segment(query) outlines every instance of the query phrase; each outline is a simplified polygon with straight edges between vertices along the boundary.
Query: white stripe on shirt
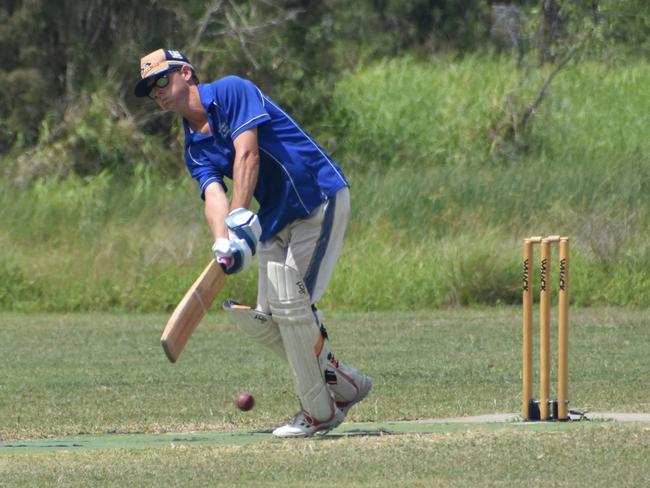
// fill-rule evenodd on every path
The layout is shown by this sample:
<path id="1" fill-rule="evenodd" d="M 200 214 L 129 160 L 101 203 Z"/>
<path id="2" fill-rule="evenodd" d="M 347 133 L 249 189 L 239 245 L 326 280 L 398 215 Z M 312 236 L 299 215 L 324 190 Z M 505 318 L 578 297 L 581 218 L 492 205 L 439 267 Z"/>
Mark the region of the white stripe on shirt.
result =
<path id="1" fill-rule="evenodd" d="M 209 177 L 201 186 L 201 192 L 203 193 L 207 187 L 211 182 L 216 181 L 221 183 L 223 181 L 219 178 L 215 177 Z"/>
<path id="2" fill-rule="evenodd" d="M 287 113 L 274 103 L 270 98 L 266 97 L 266 99 L 270 104 L 287 117 L 304 136 L 313 144 L 316 149 L 331 166 L 344 183 L 346 183 L 346 181 L 342 174 L 339 171 L 336 166 L 332 161 L 315 142 L 310 136 L 306 134 L 303 130 Z"/>
<path id="3" fill-rule="evenodd" d="M 265 111 L 265 113 L 258 115 L 250 119 L 242 124 L 234 130 L 233 130 L 231 134 L 235 134 L 243 127 L 255 120 L 265 116 L 269 116 L 268 115 Z"/>
<path id="4" fill-rule="evenodd" d="M 187 151 L 189 156 L 194 163 L 199 166 L 203 166 L 205 164 L 200 163 L 192 156 L 191 151 L 191 142 L 190 144 L 189 142 Z"/>

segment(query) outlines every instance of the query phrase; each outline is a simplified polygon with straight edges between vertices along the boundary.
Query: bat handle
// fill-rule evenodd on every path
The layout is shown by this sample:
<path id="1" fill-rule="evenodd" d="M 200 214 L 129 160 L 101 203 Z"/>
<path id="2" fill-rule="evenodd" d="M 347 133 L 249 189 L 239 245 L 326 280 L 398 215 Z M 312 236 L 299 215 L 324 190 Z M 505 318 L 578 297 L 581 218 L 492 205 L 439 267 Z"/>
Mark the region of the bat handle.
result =
<path id="1" fill-rule="evenodd" d="M 219 257 L 217 260 L 218 264 L 220 264 L 224 269 L 228 267 L 232 264 L 234 258 L 230 257 L 222 256 L 224 257 Z"/>

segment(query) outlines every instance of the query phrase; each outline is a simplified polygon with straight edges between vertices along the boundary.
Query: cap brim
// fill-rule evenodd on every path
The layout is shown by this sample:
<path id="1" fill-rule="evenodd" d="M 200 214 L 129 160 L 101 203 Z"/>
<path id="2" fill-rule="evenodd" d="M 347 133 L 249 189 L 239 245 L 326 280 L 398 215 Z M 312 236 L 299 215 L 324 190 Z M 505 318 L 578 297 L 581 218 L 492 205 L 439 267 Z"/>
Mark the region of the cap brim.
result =
<path id="1" fill-rule="evenodd" d="M 192 65 L 186 62 L 168 62 L 167 67 L 156 72 L 152 73 L 148 76 L 140 80 L 136 85 L 134 91 L 134 95 L 137 97 L 143 97 L 147 96 L 151 92 L 152 86 L 149 86 L 148 82 L 165 74 L 171 71 L 179 69 L 183 66 L 188 65 L 194 72 L 194 69 Z"/>
<path id="2" fill-rule="evenodd" d="M 154 76 L 151 76 L 140 80 L 136 85 L 134 91 L 134 95 L 137 97 L 144 97 L 148 95 L 151 91 L 152 87 L 149 86 L 148 82 L 158 75 Z"/>
<path id="3" fill-rule="evenodd" d="M 179 67 L 175 65 L 168 65 L 165 69 L 155 72 L 144 78 L 139 81 L 135 86 L 134 93 L 136 97 L 143 97 L 148 96 L 154 86 L 149 86 L 149 82 Z"/>

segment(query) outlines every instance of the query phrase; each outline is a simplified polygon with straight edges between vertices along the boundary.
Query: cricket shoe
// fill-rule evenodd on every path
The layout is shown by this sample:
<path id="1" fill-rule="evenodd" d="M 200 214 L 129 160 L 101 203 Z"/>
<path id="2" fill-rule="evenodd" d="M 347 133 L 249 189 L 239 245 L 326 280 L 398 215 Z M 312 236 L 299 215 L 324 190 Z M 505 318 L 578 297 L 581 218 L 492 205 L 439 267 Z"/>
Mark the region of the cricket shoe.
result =
<path id="1" fill-rule="evenodd" d="M 335 412 L 331 419 L 324 422 L 320 422 L 312 418 L 302 410 L 295 415 L 289 423 L 275 429 L 272 433 L 275 437 L 285 438 L 294 437 L 309 437 L 317 434 L 322 435 L 337 427 L 343 422 L 345 415 L 339 408 L 335 408 Z"/>

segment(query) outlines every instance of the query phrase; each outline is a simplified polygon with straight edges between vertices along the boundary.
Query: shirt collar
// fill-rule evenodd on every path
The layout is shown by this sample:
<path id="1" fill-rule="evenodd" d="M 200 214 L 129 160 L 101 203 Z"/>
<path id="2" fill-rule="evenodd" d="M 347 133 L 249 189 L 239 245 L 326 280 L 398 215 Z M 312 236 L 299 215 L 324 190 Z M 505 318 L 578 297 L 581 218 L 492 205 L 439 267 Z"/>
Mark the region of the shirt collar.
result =
<path id="1" fill-rule="evenodd" d="M 214 131 L 209 115 L 209 108 L 215 101 L 215 95 L 214 91 L 209 84 L 204 84 L 200 83 L 197 86 L 201 103 L 208 114 L 208 120 L 212 131 Z M 182 118 L 182 122 L 185 130 L 186 145 L 195 138 L 201 139 L 210 136 L 205 136 L 201 134 L 198 134 L 190 128 L 189 124 L 185 118 Z"/>
<path id="2" fill-rule="evenodd" d="M 199 94 L 201 102 L 207 112 L 211 104 L 215 101 L 215 95 L 214 91 L 211 86 L 212 85 L 206 84 L 199 84 L 198 86 Z"/>

